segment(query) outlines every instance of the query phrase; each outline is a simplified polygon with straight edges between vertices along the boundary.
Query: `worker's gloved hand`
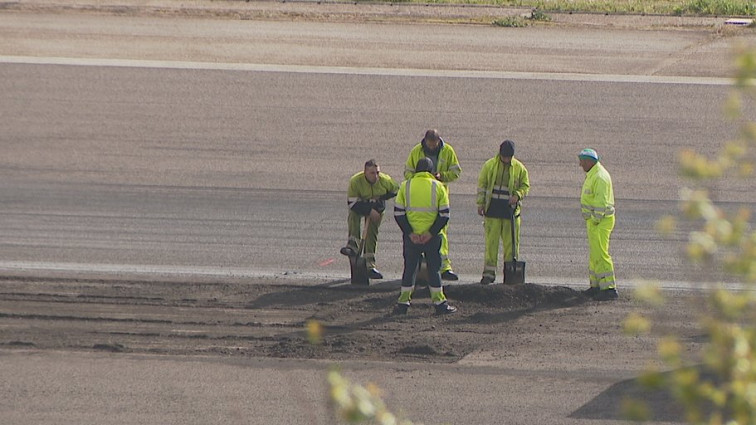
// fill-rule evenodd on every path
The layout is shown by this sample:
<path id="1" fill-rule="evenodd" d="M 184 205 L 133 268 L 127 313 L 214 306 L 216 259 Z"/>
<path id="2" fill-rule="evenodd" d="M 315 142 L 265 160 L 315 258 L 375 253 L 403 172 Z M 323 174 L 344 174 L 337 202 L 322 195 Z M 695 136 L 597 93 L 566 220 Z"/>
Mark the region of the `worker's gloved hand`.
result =
<path id="1" fill-rule="evenodd" d="M 377 213 L 382 213 L 385 209 L 385 200 L 381 199 L 379 199 L 371 201 L 372 207 L 373 210 L 379 212 Z"/>
<path id="2" fill-rule="evenodd" d="M 596 225 L 600 224 L 601 220 L 602 219 L 597 218 L 593 217 L 595 218 L 591 218 L 592 223 L 595 225 Z"/>

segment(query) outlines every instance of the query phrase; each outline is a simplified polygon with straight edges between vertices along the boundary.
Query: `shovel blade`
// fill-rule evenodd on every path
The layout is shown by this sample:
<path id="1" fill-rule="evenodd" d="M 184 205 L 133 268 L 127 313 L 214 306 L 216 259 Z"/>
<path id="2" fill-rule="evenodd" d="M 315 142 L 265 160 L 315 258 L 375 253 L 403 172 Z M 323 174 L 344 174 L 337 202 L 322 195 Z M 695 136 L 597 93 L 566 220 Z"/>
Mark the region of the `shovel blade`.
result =
<path id="1" fill-rule="evenodd" d="M 355 257 L 350 257 L 351 281 L 351 284 L 360 285 L 369 285 L 369 279 L 367 271 L 367 267 L 365 258 L 361 256 Z"/>
<path id="2" fill-rule="evenodd" d="M 428 286 L 430 282 L 430 279 L 428 271 L 427 263 L 424 256 L 425 255 L 421 256 L 416 274 L 415 284 L 418 286 Z"/>
<path id="3" fill-rule="evenodd" d="M 509 262 L 505 262 L 503 271 L 504 279 L 503 284 L 525 284 L 525 269 L 526 263 L 521 261 L 511 261 Z"/>

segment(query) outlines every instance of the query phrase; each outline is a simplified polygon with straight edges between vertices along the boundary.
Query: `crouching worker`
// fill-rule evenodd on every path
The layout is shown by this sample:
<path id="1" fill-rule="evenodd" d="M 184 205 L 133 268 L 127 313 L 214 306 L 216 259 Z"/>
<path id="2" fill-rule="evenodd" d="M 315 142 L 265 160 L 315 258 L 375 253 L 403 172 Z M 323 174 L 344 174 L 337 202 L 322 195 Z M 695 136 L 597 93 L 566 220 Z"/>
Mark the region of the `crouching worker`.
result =
<path id="1" fill-rule="evenodd" d="M 375 255 L 379 228 L 385 208 L 385 201 L 396 196 L 399 186 L 389 175 L 380 172 L 380 168 L 374 159 L 366 161 L 363 171 L 355 174 L 350 179 L 347 197 L 348 211 L 348 243 L 339 251 L 345 256 L 357 256 L 359 252 L 359 246 L 361 242 L 361 222 L 363 217 L 367 218 L 367 231 L 364 243 L 364 256 L 368 270 L 368 278 L 373 279 L 383 279 L 382 274 L 377 270 Z"/>
<path id="2" fill-rule="evenodd" d="M 415 284 L 418 265 L 422 255 L 425 255 L 428 269 L 430 295 L 435 307 L 436 314 L 448 314 L 457 312 L 457 308 L 449 305 L 443 291 L 440 272 L 441 262 L 441 239 L 439 232 L 447 225 L 450 215 L 449 199 L 447 190 L 431 173 L 433 165 L 429 158 L 420 158 L 418 162 L 413 176 L 402 183 L 395 201 L 394 212 L 395 220 L 403 232 L 403 250 L 404 266 L 399 299 L 393 314 L 407 314 Z"/>

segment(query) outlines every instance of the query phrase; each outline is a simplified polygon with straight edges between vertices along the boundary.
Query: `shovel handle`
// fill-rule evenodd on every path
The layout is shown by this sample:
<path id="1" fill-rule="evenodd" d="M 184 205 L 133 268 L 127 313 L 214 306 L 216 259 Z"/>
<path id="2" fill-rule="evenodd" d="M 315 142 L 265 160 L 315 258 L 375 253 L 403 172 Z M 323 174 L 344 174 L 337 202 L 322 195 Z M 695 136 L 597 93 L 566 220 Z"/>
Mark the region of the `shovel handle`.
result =
<path id="1" fill-rule="evenodd" d="M 370 216 L 368 215 L 369 216 L 365 216 L 364 223 L 364 229 L 363 227 L 362 237 L 360 241 L 359 249 L 357 255 L 358 257 L 362 255 L 365 246 L 369 223 L 370 223 Z"/>
<path id="2" fill-rule="evenodd" d="M 512 253 L 512 262 L 516 262 L 517 253 L 516 255 L 517 247 L 515 237 L 515 229 L 516 221 L 517 217 L 515 216 L 515 212 L 520 204 L 519 200 L 514 206 L 511 206 L 512 210 L 510 227 L 511 231 Z"/>

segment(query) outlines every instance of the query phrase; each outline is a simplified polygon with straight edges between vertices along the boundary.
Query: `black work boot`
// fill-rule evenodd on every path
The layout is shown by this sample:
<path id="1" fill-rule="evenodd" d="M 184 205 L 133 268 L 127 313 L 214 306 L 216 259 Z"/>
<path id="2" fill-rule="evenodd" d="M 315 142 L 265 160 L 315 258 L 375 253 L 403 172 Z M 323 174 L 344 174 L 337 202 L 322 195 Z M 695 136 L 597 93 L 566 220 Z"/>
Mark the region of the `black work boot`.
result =
<path id="1" fill-rule="evenodd" d="M 444 301 L 443 303 L 435 305 L 435 312 L 437 315 L 452 314 L 457 312 L 458 310 L 456 307 L 449 305 L 447 301 Z"/>
<path id="2" fill-rule="evenodd" d="M 494 283 L 496 277 L 485 275 L 481 278 L 480 284 L 484 285 L 488 285 Z"/>
<path id="3" fill-rule="evenodd" d="M 459 278 L 457 274 L 451 270 L 447 270 L 441 273 L 441 278 L 442 280 L 451 281 L 455 281 L 459 280 Z"/>
<path id="4" fill-rule="evenodd" d="M 357 246 L 352 244 L 353 243 L 348 243 L 348 244 L 340 249 L 341 254 L 349 257 L 353 257 L 357 256 Z"/>

